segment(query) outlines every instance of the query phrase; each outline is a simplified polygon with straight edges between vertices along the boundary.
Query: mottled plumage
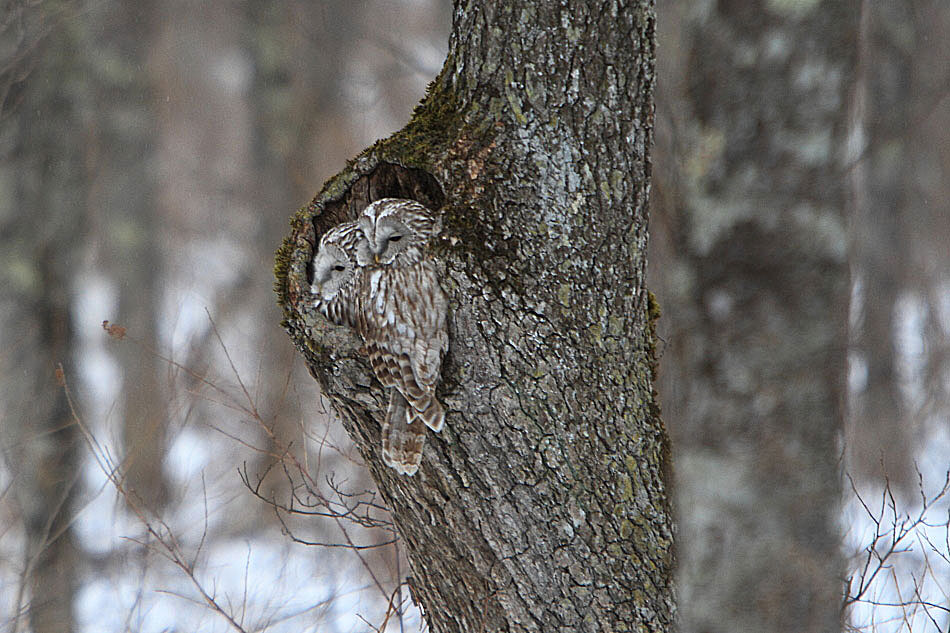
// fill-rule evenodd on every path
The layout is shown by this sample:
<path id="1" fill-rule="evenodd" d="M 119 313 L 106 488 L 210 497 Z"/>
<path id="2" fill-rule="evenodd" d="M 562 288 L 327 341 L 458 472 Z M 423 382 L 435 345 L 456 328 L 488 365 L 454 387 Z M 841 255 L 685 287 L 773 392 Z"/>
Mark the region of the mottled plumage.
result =
<path id="1" fill-rule="evenodd" d="M 312 263 L 313 284 L 310 291 L 315 297 L 315 304 L 330 321 L 336 324 L 357 328 L 357 315 L 362 286 L 362 271 L 358 263 L 358 251 L 365 240 L 358 222 L 347 222 L 338 225 L 325 233 L 321 238 L 318 250 Z"/>
<path id="2" fill-rule="evenodd" d="M 357 261 L 365 266 L 357 328 L 364 341 L 371 365 L 381 383 L 391 389 L 389 407 L 382 431 L 384 461 L 397 470 L 411 475 L 418 469 L 424 437 L 424 424 L 438 433 L 444 424 L 444 410 L 435 395 L 443 357 L 448 348 L 447 303 L 432 262 L 427 256 L 427 241 L 437 232 L 437 224 L 430 211 L 412 200 L 384 199 L 375 202 L 365 209 L 359 222 L 364 238 L 357 247 Z"/>
<path id="3" fill-rule="evenodd" d="M 362 339 L 371 365 L 378 379 L 389 391 L 389 402 L 382 428 L 382 455 L 385 463 L 401 473 L 411 475 L 418 471 L 427 426 L 438 433 L 444 424 L 444 410 L 435 395 L 443 357 L 448 348 L 447 303 L 438 281 L 435 267 L 427 255 L 428 240 L 438 232 L 438 224 L 430 211 L 416 201 L 390 198 L 374 202 L 365 209 L 359 220 L 340 224 L 323 235 L 312 265 L 314 303 L 331 322 L 355 328 Z"/>

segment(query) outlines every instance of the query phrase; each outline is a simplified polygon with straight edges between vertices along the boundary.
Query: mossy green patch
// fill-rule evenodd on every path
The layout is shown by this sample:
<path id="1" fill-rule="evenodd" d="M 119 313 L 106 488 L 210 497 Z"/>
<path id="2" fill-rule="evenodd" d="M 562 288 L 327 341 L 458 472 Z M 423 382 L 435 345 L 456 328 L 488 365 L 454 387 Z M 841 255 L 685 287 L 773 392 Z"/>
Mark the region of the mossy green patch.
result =
<path id="1" fill-rule="evenodd" d="M 276 252 L 274 269 L 275 281 L 274 289 L 278 297 L 278 304 L 284 311 L 285 317 L 289 317 L 288 294 L 288 282 L 287 277 L 291 264 L 292 255 L 294 250 L 294 245 L 290 237 L 286 237 Z"/>
<path id="2" fill-rule="evenodd" d="M 653 325 L 662 315 L 661 307 L 656 297 L 652 291 L 647 290 L 648 308 L 648 318 Z"/>
<path id="3" fill-rule="evenodd" d="M 367 151 L 375 152 L 381 160 L 393 162 L 406 167 L 413 167 L 433 172 L 433 162 L 451 142 L 458 138 L 460 130 L 465 121 L 465 113 L 460 108 L 460 103 L 454 93 L 444 87 L 444 83 L 438 78 L 429 85 L 426 95 L 415 109 L 409 122 L 406 126 L 389 137 L 379 141 Z M 446 61 L 446 68 L 450 67 L 450 61 Z"/>
<path id="4" fill-rule="evenodd" d="M 621 522 L 620 529 L 620 533 L 622 538 L 628 538 L 632 532 L 634 527 L 632 522 L 626 519 Z"/>
<path id="5" fill-rule="evenodd" d="M 510 108 L 517 123 L 523 125 L 527 123 L 527 118 L 523 113 L 520 100 L 516 91 L 513 74 L 511 70 L 507 70 L 505 77 L 505 94 Z"/>
<path id="6" fill-rule="evenodd" d="M 627 455 L 625 459 L 625 463 L 627 471 L 631 473 L 638 473 L 638 465 L 636 459 L 632 456 Z"/>
<path id="7" fill-rule="evenodd" d="M 558 298 L 561 304 L 566 307 L 570 307 L 571 288 L 570 285 L 565 283 L 560 285 L 558 291 Z"/>
<path id="8" fill-rule="evenodd" d="M 621 478 L 622 494 L 622 498 L 626 501 L 631 501 L 633 498 L 633 490 L 632 481 L 630 477 L 624 474 Z"/>

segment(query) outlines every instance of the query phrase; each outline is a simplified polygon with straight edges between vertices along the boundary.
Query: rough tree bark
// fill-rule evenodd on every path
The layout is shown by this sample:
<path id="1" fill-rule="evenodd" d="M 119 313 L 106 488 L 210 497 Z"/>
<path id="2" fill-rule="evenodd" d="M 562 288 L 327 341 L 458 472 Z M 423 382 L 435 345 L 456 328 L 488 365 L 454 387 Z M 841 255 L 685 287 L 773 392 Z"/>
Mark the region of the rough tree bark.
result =
<path id="1" fill-rule="evenodd" d="M 668 443 L 653 396 L 655 310 L 643 283 L 653 115 L 655 13 L 651 1 L 559 4 L 542 0 L 502 1 L 457 1 L 449 54 L 443 70 L 405 128 L 362 153 L 296 216 L 293 232 L 277 255 L 277 286 L 286 327 L 356 442 L 392 511 L 412 564 L 411 586 L 432 631 L 667 631 L 672 623 L 672 526 L 668 501 Z M 448 411 L 446 430 L 428 437 L 422 468 L 414 478 L 396 476 L 379 459 L 379 425 L 387 401 L 350 331 L 331 326 L 308 305 L 307 265 L 317 239 L 328 227 L 356 216 L 369 201 L 388 196 L 411 197 L 442 211 L 443 232 L 433 248 L 450 302 L 450 348 L 439 393 Z"/>
<path id="2" fill-rule="evenodd" d="M 854 75 L 859 4 L 834 2 L 729 2 L 687 3 L 684 37 L 683 93 L 676 109 L 676 141 L 685 150 L 674 177 L 678 200 L 663 211 L 660 226 L 669 226 L 672 257 L 650 263 L 658 294 L 670 315 L 661 392 L 674 443 L 680 526 L 681 630 L 698 633 L 749 631 L 828 633 L 840 629 L 843 564 L 839 553 L 840 439 L 844 414 L 849 286 L 846 173 L 842 166 L 848 125 L 848 101 Z"/>

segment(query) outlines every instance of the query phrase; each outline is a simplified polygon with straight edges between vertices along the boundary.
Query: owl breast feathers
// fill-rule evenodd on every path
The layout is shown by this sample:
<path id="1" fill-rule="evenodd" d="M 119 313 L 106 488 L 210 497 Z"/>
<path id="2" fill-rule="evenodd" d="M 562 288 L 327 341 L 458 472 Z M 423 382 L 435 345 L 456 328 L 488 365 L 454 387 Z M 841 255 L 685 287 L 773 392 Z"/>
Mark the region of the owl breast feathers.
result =
<path id="1" fill-rule="evenodd" d="M 417 471 L 421 460 L 426 426 L 438 433 L 444 424 L 444 411 L 435 394 L 444 355 L 448 348 L 447 303 L 439 283 L 436 269 L 428 253 L 428 242 L 438 232 L 438 225 L 431 211 L 416 201 L 390 198 L 376 201 L 367 207 L 357 221 L 338 225 L 323 237 L 313 265 L 315 303 L 330 320 L 354 327 L 361 337 L 375 375 L 389 391 L 389 403 L 382 427 L 383 461 L 401 473 L 412 475 Z"/>

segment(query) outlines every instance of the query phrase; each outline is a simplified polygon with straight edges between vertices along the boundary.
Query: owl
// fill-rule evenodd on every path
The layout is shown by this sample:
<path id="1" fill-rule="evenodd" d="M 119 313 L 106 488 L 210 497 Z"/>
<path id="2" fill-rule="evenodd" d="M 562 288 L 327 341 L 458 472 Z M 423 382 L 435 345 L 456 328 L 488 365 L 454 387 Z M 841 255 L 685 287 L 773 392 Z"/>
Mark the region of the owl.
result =
<path id="1" fill-rule="evenodd" d="M 437 223 L 431 211 L 416 201 L 388 198 L 374 202 L 365 209 L 358 222 L 363 238 L 356 247 L 356 261 L 363 268 L 357 326 L 376 376 L 390 391 L 389 407 L 382 428 L 383 460 L 398 471 L 410 475 L 417 471 L 420 461 L 426 426 L 436 432 L 443 428 L 444 411 L 435 394 L 444 355 L 448 348 L 447 303 L 432 262 L 427 256 L 427 243 L 438 231 Z"/>
<path id="2" fill-rule="evenodd" d="M 358 222 L 345 222 L 329 230 L 322 236 L 317 253 L 312 262 L 313 283 L 311 287 L 316 307 L 332 322 L 338 325 L 347 325 L 353 328 L 357 328 L 357 316 L 363 284 L 362 270 L 358 262 L 361 243 L 365 241 L 362 230 Z"/>

